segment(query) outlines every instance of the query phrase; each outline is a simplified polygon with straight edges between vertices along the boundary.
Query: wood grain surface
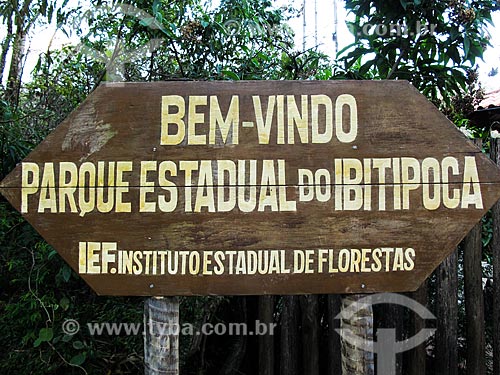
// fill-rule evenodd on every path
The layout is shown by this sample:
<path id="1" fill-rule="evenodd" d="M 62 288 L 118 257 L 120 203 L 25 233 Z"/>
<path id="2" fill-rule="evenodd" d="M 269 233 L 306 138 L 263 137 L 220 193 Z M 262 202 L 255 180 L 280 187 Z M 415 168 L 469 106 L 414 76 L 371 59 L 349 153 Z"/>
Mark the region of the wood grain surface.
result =
<path id="1" fill-rule="evenodd" d="M 0 183 L 1 192 L 99 295 L 200 295 L 403 292 L 416 290 L 500 196 L 500 170 L 423 96 L 406 81 L 255 81 L 251 82 L 172 82 L 109 84 L 101 86 Z M 184 258 L 186 271 L 180 272 Z"/>

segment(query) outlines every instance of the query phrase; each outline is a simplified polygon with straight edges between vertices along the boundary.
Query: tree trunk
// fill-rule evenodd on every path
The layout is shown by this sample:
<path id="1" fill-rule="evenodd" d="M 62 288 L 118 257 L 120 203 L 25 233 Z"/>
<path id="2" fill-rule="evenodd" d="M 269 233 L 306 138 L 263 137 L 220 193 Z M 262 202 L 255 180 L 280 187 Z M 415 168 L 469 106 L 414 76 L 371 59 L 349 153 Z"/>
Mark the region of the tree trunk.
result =
<path id="1" fill-rule="evenodd" d="M 10 17 L 6 17 L 7 27 L 7 35 L 6 35 L 1 47 L 2 49 L 0 56 L 0 83 L 1 81 L 2 83 L 4 74 L 7 55 L 10 48 L 12 37 L 12 18 Z"/>
<path id="2" fill-rule="evenodd" d="M 374 360 L 374 356 L 373 352 L 365 351 L 352 345 L 343 337 L 341 338 L 342 350 L 342 375 L 375 375 Z M 373 342 L 373 310 L 371 306 L 366 306 L 358 311 L 351 319 L 341 318 L 341 330 L 349 330 L 353 334 L 364 339 L 368 342 Z M 361 295 L 347 295 L 342 298 L 342 309 L 345 309 L 362 298 L 366 297 L 366 295 Z"/>
<path id="3" fill-rule="evenodd" d="M 446 258 L 436 271 L 437 288 L 436 305 L 437 320 L 436 343 L 436 363 L 437 373 L 441 375 L 457 375 L 458 371 L 458 270 L 458 255 L 456 249 L 448 258 Z"/>
<path id="4" fill-rule="evenodd" d="M 328 375 L 342 375 L 342 361 L 340 336 L 336 330 L 336 329 L 340 328 L 340 320 L 335 318 L 340 312 L 342 303 L 340 295 L 327 295 L 327 309 L 328 331 L 328 354 L 327 358 L 328 370 Z"/>
<path id="5" fill-rule="evenodd" d="M 259 345 L 259 375 L 274 375 L 274 336 L 268 333 L 264 335 L 259 335 L 258 339 Z M 260 323 L 265 323 L 268 327 L 274 323 L 274 296 L 259 296 L 259 312 L 258 314 Z"/>
<path id="6" fill-rule="evenodd" d="M 300 297 L 300 301 L 302 318 L 303 368 L 303 373 L 310 375 L 319 375 L 319 316 L 318 295 L 305 295 Z"/>
<path id="7" fill-rule="evenodd" d="M 29 10 L 32 0 L 24 0 L 24 1 L 20 8 L 15 10 L 14 23 L 16 27 L 15 34 L 13 38 L 11 59 L 5 94 L 7 100 L 12 106 L 16 107 L 19 100 L 19 93 L 22 77 L 22 69 L 26 48 L 26 43 L 29 30 L 32 21 L 28 20 Z"/>
<path id="8" fill-rule="evenodd" d="M 467 375 L 485 375 L 485 360 L 484 311 L 484 303 L 482 285 L 482 267 L 481 263 L 482 257 L 482 250 L 481 225 L 479 222 L 465 238 L 464 245 L 464 267 L 466 324 L 467 328 L 466 333 L 467 353 L 466 357 Z"/>
<path id="9" fill-rule="evenodd" d="M 299 375 L 298 363 L 299 347 L 298 331 L 299 323 L 299 308 L 298 301 L 299 297 L 295 296 L 283 296 L 283 306 L 281 319 L 280 350 L 280 375 Z"/>
<path id="10" fill-rule="evenodd" d="M 144 311 L 144 324 L 145 328 L 144 351 L 145 375 L 179 375 L 179 334 L 180 330 L 179 321 L 179 303 L 177 298 L 152 297 L 146 299 Z"/>
<path id="11" fill-rule="evenodd" d="M 25 49 L 27 34 L 23 30 L 19 30 L 16 34 L 13 41 L 12 54 L 9 72 L 7 81 L 6 90 L 6 98 L 9 103 L 13 106 L 17 106 L 19 98 L 19 92 L 21 79 L 22 65 Z"/>
<path id="12" fill-rule="evenodd" d="M 500 201 L 493 206 L 493 236 L 491 246 L 493 254 L 493 330 L 492 334 L 493 340 L 493 374 L 500 374 Z M 491 139 L 491 157 L 496 164 L 500 165 L 500 143 L 499 139 Z"/>

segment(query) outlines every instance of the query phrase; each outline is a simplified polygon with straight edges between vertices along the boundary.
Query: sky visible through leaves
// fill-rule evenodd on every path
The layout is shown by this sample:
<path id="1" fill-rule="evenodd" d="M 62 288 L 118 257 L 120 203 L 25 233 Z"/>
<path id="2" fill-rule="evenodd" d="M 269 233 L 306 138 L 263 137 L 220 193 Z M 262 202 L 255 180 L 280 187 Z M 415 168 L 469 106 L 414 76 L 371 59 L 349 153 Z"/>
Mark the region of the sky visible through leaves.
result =
<path id="1" fill-rule="evenodd" d="M 346 20 L 352 19 L 353 15 L 347 14 L 342 0 L 307 0 L 305 8 L 305 38 L 304 34 L 304 16 L 302 12 L 296 17 L 289 20 L 289 24 L 294 32 L 296 48 L 301 50 L 305 44 L 306 49 L 317 47 L 321 51 L 334 58 L 335 54 L 335 46 L 332 36 L 337 28 L 339 50 L 353 42 L 354 38 L 346 24 Z M 29 54 L 25 67 L 24 80 L 29 79 L 29 73 L 35 65 L 39 54 L 47 50 L 47 46 L 51 43 L 51 48 L 56 49 L 64 45 L 78 43 L 77 38 L 68 38 L 52 24 L 47 26 L 40 26 L 30 33 Z M 486 92 L 500 89 L 500 73 L 493 77 L 488 74 L 495 68 L 500 68 L 500 11 L 493 14 L 494 25 L 490 29 L 492 47 L 487 50 L 484 57 L 484 61 L 479 61 L 480 80 Z M 292 5 L 296 9 L 303 9 L 304 0 L 274 0 L 276 6 Z M 69 0 L 68 7 L 86 3 L 79 0 Z M 0 38 L 4 37 L 6 31 L 3 24 L 0 30 Z M 335 2 L 337 6 L 337 26 L 335 27 L 334 17 L 335 11 Z M 212 7 L 217 7 L 220 0 L 212 0 Z"/>

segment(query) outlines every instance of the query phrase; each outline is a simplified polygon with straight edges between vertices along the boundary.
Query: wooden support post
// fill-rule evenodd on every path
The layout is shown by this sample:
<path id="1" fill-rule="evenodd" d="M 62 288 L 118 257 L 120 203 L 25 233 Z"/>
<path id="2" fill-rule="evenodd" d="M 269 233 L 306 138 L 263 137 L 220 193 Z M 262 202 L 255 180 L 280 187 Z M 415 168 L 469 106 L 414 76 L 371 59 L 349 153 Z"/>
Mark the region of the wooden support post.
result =
<path id="1" fill-rule="evenodd" d="M 144 350 L 145 375 L 179 375 L 179 334 L 180 330 L 179 319 L 179 302 L 177 298 L 152 297 L 146 299 L 144 310 L 144 323 L 145 327 Z"/>
<path id="2" fill-rule="evenodd" d="M 492 334 L 493 340 L 493 374 L 500 374 L 500 200 L 493 207 L 493 235 L 491 247 L 493 254 L 493 330 Z M 500 165 L 500 139 L 491 139 L 491 158 L 496 164 Z"/>
<path id="3" fill-rule="evenodd" d="M 437 291 L 436 300 L 438 301 L 436 304 L 437 329 L 436 334 L 436 349 L 435 347 L 437 373 L 443 375 L 458 375 L 458 252 L 456 250 L 446 258 L 436 271 Z"/>
<path id="4" fill-rule="evenodd" d="M 274 375 L 274 335 L 268 333 L 264 335 L 259 335 L 258 339 L 259 347 L 259 374 L 264 375 Z M 274 296 L 260 296 L 258 304 L 259 313 L 258 314 L 260 322 L 266 324 L 269 328 L 274 322 Z"/>
<path id="5" fill-rule="evenodd" d="M 466 320 L 466 334 L 467 352 L 466 357 L 467 375 L 485 375 L 485 333 L 484 310 L 484 301 L 482 283 L 482 225 L 480 221 L 465 238 L 464 243 L 464 285 Z M 482 146 L 482 140 L 475 140 L 475 144 L 481 148 Z"/>
<path id="6" fill-rule="evenodd" d="M 375 375 L 374 353 L 363 350 L 355 347 L 342 338 L 341 340 L 342 346 L 342 375 Z M 370 305 L 365 308 L 361 309 L 350 319 L 341 318 L 341 328 L 350 330 L 353 334 L 369 341 L 373 341 L 373 310 Z M 366 297 L 366 295 L 357 294 L 353 295 L 347 295 L 342 298 L 342 309 L 345 309 L 362 298 Z"/>

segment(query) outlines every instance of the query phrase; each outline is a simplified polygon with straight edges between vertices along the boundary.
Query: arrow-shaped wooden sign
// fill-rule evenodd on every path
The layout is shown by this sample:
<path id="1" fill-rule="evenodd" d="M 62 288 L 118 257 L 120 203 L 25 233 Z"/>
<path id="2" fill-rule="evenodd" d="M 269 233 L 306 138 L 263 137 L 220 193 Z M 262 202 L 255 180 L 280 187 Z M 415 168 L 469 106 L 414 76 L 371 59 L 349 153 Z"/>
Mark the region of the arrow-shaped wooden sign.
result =
<path id="1" fill-rule="evenodd" d="M 406 82 L 300 81 L 259 81 L 251 82 L 173 82 L 102 85 L 1 182 L 1 192 L 98 294 L 112 295 L 173 295 L 346 293 L 415 290 L 500 197 L 500 170 L 453 126 L 429 101 Z"/>

